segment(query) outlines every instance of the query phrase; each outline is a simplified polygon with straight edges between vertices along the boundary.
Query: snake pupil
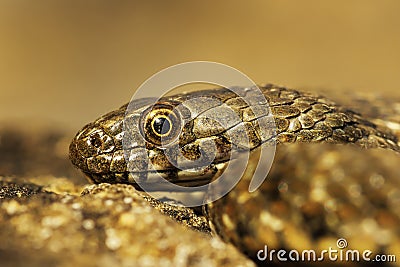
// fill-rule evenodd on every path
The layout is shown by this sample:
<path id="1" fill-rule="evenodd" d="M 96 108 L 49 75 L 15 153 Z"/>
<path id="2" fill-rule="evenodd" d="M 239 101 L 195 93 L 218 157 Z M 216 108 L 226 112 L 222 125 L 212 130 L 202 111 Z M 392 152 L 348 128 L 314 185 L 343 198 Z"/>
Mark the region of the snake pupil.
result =
<path id="1" fill-rule="evenodd" d="M 154 120 L 153 125 L 154 129 L 158 134 L 163 135 L 167 134 L 170 130 L 171 126 L 169 120 L 165 119 L 167 118 L 159 117 Z"/>

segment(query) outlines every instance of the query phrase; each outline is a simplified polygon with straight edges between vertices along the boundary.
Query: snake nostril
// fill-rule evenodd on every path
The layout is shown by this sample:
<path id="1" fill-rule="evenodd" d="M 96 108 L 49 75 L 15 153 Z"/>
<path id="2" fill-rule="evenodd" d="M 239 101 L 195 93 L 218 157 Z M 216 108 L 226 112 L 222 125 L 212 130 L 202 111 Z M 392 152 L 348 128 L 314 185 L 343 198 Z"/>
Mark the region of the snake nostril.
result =
<path id="1" fill-rule="evenodd" d="M 91 138 L 89 139 L 91 144 L 96 148 L 100 148 L 102 145 L 102 141 L 100 135 L 97 133 L 95 134 L 89 137 Z"/>

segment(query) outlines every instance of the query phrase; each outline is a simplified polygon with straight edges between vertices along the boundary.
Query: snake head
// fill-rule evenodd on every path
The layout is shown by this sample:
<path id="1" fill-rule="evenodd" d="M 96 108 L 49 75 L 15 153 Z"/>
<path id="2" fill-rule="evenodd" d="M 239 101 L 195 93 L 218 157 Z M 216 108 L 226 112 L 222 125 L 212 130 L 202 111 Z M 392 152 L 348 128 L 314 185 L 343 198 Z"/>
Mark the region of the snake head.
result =
<path id="1" fill-rule="evenodd" d="M 260 127 L 260 121 L 270 126 L 274 124 L 273 117 L 269 113 L 265 98 L 251 108 L 234 93 L 227 89 L 201 91 L 197 93 L 181 94 L 158 99 L 148 98 L 135 100 L 115 111 L 111 112 L 88 124 L 75 136 L 70 146 L 70 158 L 73 164 L 85 173 L 92 182 L 127 183 L 136 185 L 138 181 L 146 181 L 154 184 L 159 183 L 160 177 L 176 184 L 187 186 L 207 184 L 213 176 L 223 169 L 234 151 L 250 150 L 271 139 L 274 134 L 273 127 Z M 268 133 L 265 129 L 272 129 Z"/>

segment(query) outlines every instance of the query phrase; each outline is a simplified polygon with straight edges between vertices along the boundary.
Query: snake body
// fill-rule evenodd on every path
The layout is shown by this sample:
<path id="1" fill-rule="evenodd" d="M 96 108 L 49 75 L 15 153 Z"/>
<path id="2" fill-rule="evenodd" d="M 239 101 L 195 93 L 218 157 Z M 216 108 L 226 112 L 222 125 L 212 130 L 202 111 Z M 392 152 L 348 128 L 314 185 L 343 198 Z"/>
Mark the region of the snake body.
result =
<path id="1" fill-rule="evenodd" d="M 242 96 L 251 96 L 252 91 L 247 88 L 239 88 L 237 93 L 224 89 L 205 90 L 162 97 L 152 106 L 154 99 L 139 99 L 101 117 L 83 128 L 75 137 L 70 146 L 70 159 L 93 183 L 128 183 L 138 188 L 136 178 L 156 184 L 155 172 L 174 184 L 193 186 L 206 184 L 213 180 L 226 165 L 233 150 L 251 149 L 251 158 L 263 147 L 277 142 L 277 155 L 270 176 L 257 192 L 249 193 L 247 189 L 254 166 L 250 163 L 242 181 L 225 197 L 206 206 L 206 215 L 215 232 L 228 242 L 235 244 L 240 250 L 256 260 L 256 253 L 267 244 L 273 248 L 319 249 L 341 237 L 348 238 L 356 245 L 360 242 L 376 252 L 398 253 L 400 247 L 399 234 L 400 210 L 400 183 L 393 169 L 398 159 L 397 153 L 400 149 L 396 134 L 376 122 L 321 96 L 273 85 L 259 87 L 267 102 L 258 102 L 252 106 L 242 100 Z M 391 159 L 374 170 L 365 167 L 369 161 L 376 161 L 382 153 Z M 200 159 L 211 160 L 206 168 L 198 168 L 190 163 Z M 369 235 L 361 231 L 358 236 L 351 232 L 364 222 Z M 385 240 L 377 240 L 371 228 L 386 236 Z M 125 160 L 124 149 L 128 145 L 130 161 Z M 354 162 L 356 171 L 347 169 L 348 162 Z M 263 128 L 259 125 L 275 125 L 273 130 Z M 213 119 L 219 117 L 228 124 L 224 125 Z M 129 128 L 124 127 L 125 118 L 131 121 Z M 176 167 L 177 162 L 185 162 L 183 169 Z M 207 154 L 211 147 L 215 148 L 212 154 Z M 243 131 L 249 139 L 243 139 Z M 260 116 L 256 110 L 263 110 Z M 231 110 L 236 117 L 230 117 Z M 352 144 L 347 147 L 340 144 Z M 163 147 L 165 141 L 169 146 Z"/>

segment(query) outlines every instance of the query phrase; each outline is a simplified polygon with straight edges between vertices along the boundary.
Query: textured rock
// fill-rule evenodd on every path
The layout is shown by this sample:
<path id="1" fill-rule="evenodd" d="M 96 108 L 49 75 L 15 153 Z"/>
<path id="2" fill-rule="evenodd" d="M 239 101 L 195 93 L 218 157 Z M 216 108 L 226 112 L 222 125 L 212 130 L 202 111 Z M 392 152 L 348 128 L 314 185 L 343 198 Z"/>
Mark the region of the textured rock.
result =
<path id="1" fill-rule="evenodd" d="M 6 195 L 16 197 L 3 200 L 0 205 L 0 256 L 3 266 L 41 266 L 45 265 L 70 266 L 230 266 L 252 266 L 253 264 L 229 245 L 216 238 L 211 237 L 207 233 L 195 232 L 157 211 L 143 198 L 143 194 L 136 191 L 131 185 L 113 185 L 107 184 L 91 185 L 84 188 L 82 195 L 71 194 L 67 192 L 59 194 L 44 190 L 32 184 L 20 184 L 17 188 L 14 183 L 1 182 Z M 34 192 L 25 198 L 26 192 Z"/>

